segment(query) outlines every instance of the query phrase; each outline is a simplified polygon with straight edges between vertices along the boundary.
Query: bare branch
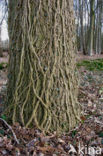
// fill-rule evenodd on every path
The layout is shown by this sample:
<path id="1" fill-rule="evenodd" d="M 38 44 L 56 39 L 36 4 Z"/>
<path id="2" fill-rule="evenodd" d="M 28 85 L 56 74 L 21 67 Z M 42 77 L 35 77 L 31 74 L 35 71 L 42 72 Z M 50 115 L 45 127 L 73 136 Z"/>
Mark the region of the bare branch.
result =
<path id="1" fill-rule="evenodd" d="M 17 138 L 15 133 L 14 132 L 12 128 L 4 119 L 0 118 L 1 121 L 5 123 L 5 124 L 11 131 L 17 144 L 19 144 L 19 142 Z"/>

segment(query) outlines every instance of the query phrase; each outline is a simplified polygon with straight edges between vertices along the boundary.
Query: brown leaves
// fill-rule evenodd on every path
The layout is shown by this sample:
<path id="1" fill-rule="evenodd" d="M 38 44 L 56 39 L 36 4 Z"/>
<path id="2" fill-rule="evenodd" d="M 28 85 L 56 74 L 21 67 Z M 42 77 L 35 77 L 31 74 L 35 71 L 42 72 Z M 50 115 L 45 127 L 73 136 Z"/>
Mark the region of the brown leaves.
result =
<path id="1" fill-rule="evenodd" d="M 36 128 L 28 129 L 30 128 L 21 127 L 20 123 L 15 123 L 12 127 L 17 137 L 20 142 L 20 145 L 17 145 L 13 136 L 11 132 L 8 128 L 9 127 L 4 127 L 3 123 L 0 120 L 0 155 L 15 156 L 27 156 L 25 155 L 32 156 L 62 156 L 70 156 L 69 152 L 72 146 L 78 151 L 78 147 L 79 143 L 84 146 L 88 144 L 89 146 L 93 146 L 97 147 L 98 146 L 102 148 L 103 150 L 103 103 L 102 99 L 103 93 L 103 83 L 100 79 L 102 77 L 95 74 L 97 73 L 93 74 L 87 71 L 84 71 L 84 75 L 82 76 L 81 77 L 81 84 L 80 90 L 79 101 L 83 106 L 85 114 L 83 112 L 81 116 L 82 123 L 75 129 L 70 132 L 61 136 L 59 136 L 55 133 L 46 135 L 37 129 Z M 92 76 L 92 81 L 90 81 L 90 76 Z"/>
<path id="2" fill-rule="evenodd" d="M 5 132 L 3 137 L 0 137 L 0 154 L 3 155 L 13 156 L 15 155 L 19 156 L 24 155 L 37 156 L 46 156 L 50 155 L 51 156 L 54 154 L 55 156 L 58 155 L 63 156 L 61 155 L 69 156 L 69 152 L 71 149 L 71 147 L 74 147 L 75 150 L 78 151 L 79 142 L 82 146 L 84 146 L 88 144 L 90 146 L 100 146 L 102 149 L 103 145 L 103 126 L 99 124 L 102 123 L 103 119 L 103 117 L 96 114 L 96 117 L 93 115 L 90 116 L 90 118 L 88 118 L 85 116 L 81 116 L 81 118 L 83 121 L 83 122 L 80 126 L 68 133 L 62 136 L 58 136 L 56 133 L 52 134 L 48 134 L 47 136 L 43 133 L 36 129 L 27 129 L 23 127 L 22 127 L 17 123 L 12 127 L 16 135 L 20 141 L 20 145 L 15 144 L 12 134 L 9 139 L 8 137 L 10 134 L 10 130 L 9 132 L 7 128 L 7 132 L 6 134 Z M 3 130 L 3 125 L 2 128 Z"/>
<path id="3" fill-rule="evenodd" d="M 47 147 L 38 147 L 37 150 L 38 150 L 43 153 L 44 153 L 44 154 L 48 152 L 53 153 L 57 150 L 56 149 L 50 146 L 45 146 Z"/>

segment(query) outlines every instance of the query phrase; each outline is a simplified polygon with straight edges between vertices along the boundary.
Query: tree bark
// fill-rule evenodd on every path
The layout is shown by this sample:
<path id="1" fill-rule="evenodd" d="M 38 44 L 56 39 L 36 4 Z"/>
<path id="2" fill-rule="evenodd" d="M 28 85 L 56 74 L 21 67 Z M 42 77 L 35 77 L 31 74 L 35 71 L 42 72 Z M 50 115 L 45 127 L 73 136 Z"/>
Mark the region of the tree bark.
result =
<path id="1" fill-rule="evenodd" d="M 0 28 L 0 57 L 3 57 L 3 52 L 2 47 L 1 34 L 1 25 Z"/>
<path id="2" fill-rule="evenodd" d="M 75 68 L 75 29 L 74 25 L 73 4 L 73 0 L 40 0 L 36 1 L 30 0 L 9 0 L 9 26 L 10 48 L 9 72 L 8 77 L 8 90 L 7 92 L 8 96 L 5 113 L 9 113 L 9 118 L 14 122 L 12 123 L 18 122 L 27 127 L 35 125 L 40 129 L 46 131 L 59 131 L 57 132 L 67 131 L 76 126 L 76 125 L 80 119 L 80 108 L 79 104 L 77 100 L 78 84 L 77 77 L 77 72 Z"/>
<path id="3" fill-rule="evenodd" d="M 89 41 L 88 46 L 88 55 L 91 56 L 93 55 L 93 48 L 94 34 L 94 28 L 95 16 L 94 7 L 95 1 L 94 0 L 90 0 L 90 28 L 89 32 L 90 36 L 88 37 L 91 38 L 87 41 Z"/>
<path id="4" fill-rule="evenodd" d="M 96 54 L 101 54 L 101 45 L 102 41 L 101 43 L 102 33 L 102 1 L 98 1 L 97 4 L 97 19 L 96 23 L 97 21 L 96 26 Z"/>
<path id="5" fill-rule="evenodd" d="M 83 19 L 84 21 L 83 17 L 84 19 L 84 1 L 80 0 L 79 0 L 80 14 L 80 45 L 81 53 L 82 51 L 85 56 L 86 54 L 86 52 L 84 38 L 84 24 Z"/>

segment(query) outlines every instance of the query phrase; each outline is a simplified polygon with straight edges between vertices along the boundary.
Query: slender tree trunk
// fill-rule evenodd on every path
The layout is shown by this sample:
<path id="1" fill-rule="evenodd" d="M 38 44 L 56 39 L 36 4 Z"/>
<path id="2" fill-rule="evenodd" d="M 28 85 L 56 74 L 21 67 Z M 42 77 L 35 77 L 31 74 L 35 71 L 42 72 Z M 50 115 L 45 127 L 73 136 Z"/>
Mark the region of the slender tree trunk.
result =
<path id="1" fill-rule="evenodd" d="M 101 32 L 102 26 L 102 21 L 101 23 L 102 19 L 102 1 L 100 1 L 101 3 L 100 2 L 101 5 L 99 7 L 99 19 L 98 32 L 98 54 L 101 54 L 101 36 L 102 30 Z"/>
<path id="2" fill-rule="evenodd" d="M 95 42 L 96 46 L 95 44 L 96 54 L 98 54 L 98 24 L 97 26 L 98 22 L 97 20 L 96 23 L 96 31 L 95 38 Z"/>
<path id="3" fill-rule="evenodd" d="M 85 52 L 85 56 L 87 53 L 87 35 L 88 29 L 87 16 L 87 7 L 88 9 L 87 4 L 87 0 L 85 0 L 84 2 L 85 6 L 84 4 L 85 8 L 85 20 L 84 33 L 84 44 Z"/>
<path id="4" fill-rule="evenodd" d="M 96 54 L 101 54 L 101 45 L 102 31 L 102 1 L 98 1 L 97 6 L 97 19 L 96 23 L 97 21 L 96 26 Z"/>
<path id="5" fill-rule="evenodd" d="M 87 20 L 86 33 L 86 45 L 85 43 L 86 47 L 86 51 L 88 55 L 88 46 L 89 42 L 88 41 L 90 34 L 89 33 L 90 25 L 90 21 L 89 10 L 89 6 L 90 6 L 88 2 L 89 1 L 86 1 L 86 5 L 87 9 L 86 7 L 87 11 Z"/>
<path id="6" fill-rule="evenodd" d="M 89 45 L 88 43 L 89 49 L 88 48 L 88 53 L 91 57 L 93 54 L 93 47 L 94 33 L 94 27 L 95 17 L 94 8 L 95 0 L 90 0 L 90 28 L 89 32 L 90 34 L 89 39 L 90 37 L 89 41 Z"/>
<path id="7" fill-rule="evenodd" d="M 85 47 L 84 38 L 84 27 L 83 20 L 83 16 L 84 12 L 83 14 L 84 10 L 83 7 L 84 9 L 84 2 L 81 0 L 79 0 L 79 5 L 80 9 L 79 13 L 80 11 L 80 50 L 84 53 L 82 54 L 86 55 Z"/>
<path id="8" fill-rule="evenodd" d="M 4 56 L 3 55 L 2 45 L 1 36 L 1 25 L 0 28 L 0 57 Z"/>
<path id="9" fill-rule="evenodd" d="M 86 54 L 85 44 L 84 35 L 84 1 L 80 0 L 80 20 L 81 28 L 81 32 L 80 37 L 81 35 L 80 39 L 81 37 L 81 50 L 85 56 Z"/>
<path id="10" fill-rule="evenodd" d="M 26 127 L 35 125 L 42 130 L 47 131 L 59 131 L 57 132 L 67 131 L 76 126 L 76 125 L 80 119 L 80 107 L 77 101 L 77 73 L 75 69 L 75 57 L 74 53 L 75 49 L 75 34 L 73 10 L 73 0 L 66 0 L 62 1 L 58 0 L 39 0 L 35 1 L 27 0 L 23 1 L 13 0 L 9 0 L 9 26 L 10 48 L 10 54 L 8 82 L 8 98 L 6 106 L 8 108 L 5 111 L 9 116 L 13 123 L 19 122 L 26 126 Z"/>

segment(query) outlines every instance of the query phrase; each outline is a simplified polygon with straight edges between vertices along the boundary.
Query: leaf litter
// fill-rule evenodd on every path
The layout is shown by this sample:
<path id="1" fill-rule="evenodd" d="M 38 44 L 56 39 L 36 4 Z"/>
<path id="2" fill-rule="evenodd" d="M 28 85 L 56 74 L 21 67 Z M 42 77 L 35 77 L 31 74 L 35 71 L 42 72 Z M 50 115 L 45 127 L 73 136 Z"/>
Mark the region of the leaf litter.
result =
<path id="1" fill-rule="evenodd" d="M 6 124 L 3 120 L 6 121 L 6 117 L 5 116 L 1 116 L 2 120 L 0 120 L 0 155 L 3 156 L 64 156 L 79 155 L 78 150 L 80 145 L 85 148 L 81 151 L 80 155 L 89 155 L 93 156 L 97 154 L 92 153 L 92 152 L 88 154 L 85 147 L 97 147 L 101 148 L 101 156 L 103 155 L 103 75 L 101 71 L 89 71 L 84 68 L 80 68 L 79 70 L 80 74 L 80 84 L 78 100 L 82 106 L 83 110 L 81 117 L 81 121 L 82 121 L 76 128 L 69 132 L 60 136 L 58 136 L 55 131 L 53 134 L 50 133 L 46 135 L 35 127 L 36 128 L 28 128 L 22 127 L 19 123 L 15 123 L 15 125 L 11 126 Z M 0 97 L 5 97 L 6 91 L 6 86 L 4 82 L 0 90 Z M 3 98 L 0 102 L 0 106 L 2 107 L 3 103 Z M 16 136 L 16 140 L 15 138 L 14 136 Z"/>

